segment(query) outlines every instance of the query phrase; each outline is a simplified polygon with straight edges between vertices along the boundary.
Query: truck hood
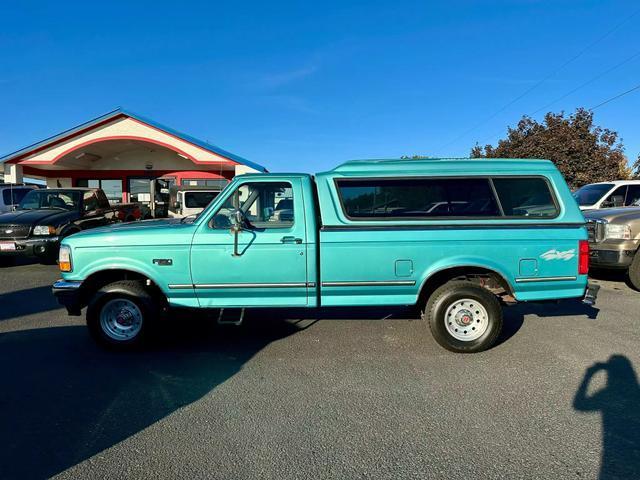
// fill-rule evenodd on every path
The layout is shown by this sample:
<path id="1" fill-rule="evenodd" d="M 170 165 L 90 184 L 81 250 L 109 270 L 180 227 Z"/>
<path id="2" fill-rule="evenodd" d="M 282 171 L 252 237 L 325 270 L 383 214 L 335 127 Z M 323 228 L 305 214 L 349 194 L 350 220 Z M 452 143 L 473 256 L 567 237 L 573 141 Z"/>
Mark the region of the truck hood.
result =
<path id="1" fill-rule="evenodd" d="M 34 209 L 32 210 L 18 210 L 11 212 L 0 214 L 0 224 L 21 225 L 49 225 L 58 226 L 79 218 L 79 213 L 75 211 L 71 211 L 58 209 Z"/>
<path id="2" fill-rule="evenodd" d="M 111 232 L 130 231 L 136 231 L 150 229 L 167 228 L 180 223 L 180 219 L 154 219 L 150 220 L 146 220 L 134 222 L 120 223 L 94 229 L 90 232 L 99 233 Z"/>
<path id="3" fill-rule="evenodd" d="M 182 243 L 190 240 L 196 226 L 191 223 L 181 223 L 179 219 L 160 219 L 126 223 L 120 223 L 109 226 L 86 230 L 70 236 L 64 241 L 72 246 L 93 247 L 103 247 L 133 245 L 137 246 L 152 245 L 168 245 L 174 243 Z"/>
<path id="4" fill-rule="evenodd" d="M 586 219 L 600 219 L 612 223 L 626 223 L 636 221 L 640 221 L 640 207 L 625 207 L 621 208 L 614 208 L 594 210 L 584 211 L 583 214 Z"/>

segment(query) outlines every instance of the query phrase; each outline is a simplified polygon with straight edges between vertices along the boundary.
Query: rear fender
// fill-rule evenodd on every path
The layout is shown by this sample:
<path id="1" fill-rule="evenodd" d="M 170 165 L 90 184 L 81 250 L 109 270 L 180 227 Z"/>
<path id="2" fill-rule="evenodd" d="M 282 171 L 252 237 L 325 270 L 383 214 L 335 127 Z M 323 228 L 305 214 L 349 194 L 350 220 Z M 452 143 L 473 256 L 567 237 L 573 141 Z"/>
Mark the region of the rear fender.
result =
<path id="1" fill-rule="evenodd" d="M 492 271 L 501 277 L 506 283 L 511 293 L 514 292 L 515 279 L 513 275 L 509 274 L 506 266 L 495 261 L 486 258 L 474 256 L 457 256 L 441 260 L 431 265 L 422 275 L 420 281 L 420 293 L 425 285 L 432 277 L 438 273 L 448 269 L 469 267 L 474 268 L 479 268 Z"/>

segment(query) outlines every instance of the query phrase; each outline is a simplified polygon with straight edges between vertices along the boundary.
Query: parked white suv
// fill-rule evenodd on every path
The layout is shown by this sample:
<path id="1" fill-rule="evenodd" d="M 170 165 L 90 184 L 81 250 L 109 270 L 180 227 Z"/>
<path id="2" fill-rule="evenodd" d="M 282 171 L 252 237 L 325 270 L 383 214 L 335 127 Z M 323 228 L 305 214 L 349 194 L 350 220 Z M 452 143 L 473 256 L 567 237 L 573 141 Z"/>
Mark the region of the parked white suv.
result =
<path id="1" fill-rule="evenodd" d="M 616 181 L 595 183 L 586 185 L 577 190 L 573 195 L 577 202 L 581 210 L 588 210 L 606 208 L 631 206 L 637 203 L 640 199 L 640 180 L 618 180 Z"/>
<path id="2" fill-rule="evenodd" d="M 36 188 L 36 186 L 17 184 L 0 183 L 0 213 L 4 213 L 12 211 L 20 202 L 28 192 Z"/>

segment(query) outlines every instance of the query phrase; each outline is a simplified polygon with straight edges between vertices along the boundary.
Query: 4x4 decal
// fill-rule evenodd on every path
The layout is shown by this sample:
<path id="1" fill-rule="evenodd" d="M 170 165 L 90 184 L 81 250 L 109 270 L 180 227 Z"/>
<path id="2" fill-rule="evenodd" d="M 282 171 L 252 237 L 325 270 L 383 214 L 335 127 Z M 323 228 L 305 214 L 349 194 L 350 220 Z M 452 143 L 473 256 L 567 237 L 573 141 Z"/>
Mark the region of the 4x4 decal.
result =
<path id="1" fill-rule="evenodd" d="M 555 249 L 552 249 L 540 255 L 540 257 L 547 261 L 554 260 L 563 260 L 567 261 L 575 257 L 575 249 L 572 249 L 564 251 L 560 251 Z"/>

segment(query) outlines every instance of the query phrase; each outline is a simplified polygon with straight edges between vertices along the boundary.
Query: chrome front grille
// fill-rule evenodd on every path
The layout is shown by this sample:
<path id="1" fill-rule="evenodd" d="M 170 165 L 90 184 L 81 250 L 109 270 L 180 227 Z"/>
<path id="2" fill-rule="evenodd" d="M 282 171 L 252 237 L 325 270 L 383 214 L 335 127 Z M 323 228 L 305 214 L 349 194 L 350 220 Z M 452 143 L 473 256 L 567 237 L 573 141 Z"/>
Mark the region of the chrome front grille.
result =
<path id="1" fill-rule="evenodd" d="M 604 240 L 605 234 L 605 227 L 606 221 L 597 219 L 588 219 L 586 226 L 588 234 L 588 241 L 592 243 L 596 243 L 600 242 Z"/>
<path id="2" fill-rule="evenodd" d="M 28 237 L 30 232 L 30 225 L 8 225 L 0 225 L 0 240 L 17 239 L 23 239 Z"/>

